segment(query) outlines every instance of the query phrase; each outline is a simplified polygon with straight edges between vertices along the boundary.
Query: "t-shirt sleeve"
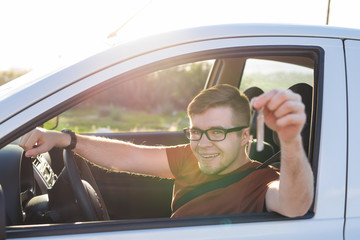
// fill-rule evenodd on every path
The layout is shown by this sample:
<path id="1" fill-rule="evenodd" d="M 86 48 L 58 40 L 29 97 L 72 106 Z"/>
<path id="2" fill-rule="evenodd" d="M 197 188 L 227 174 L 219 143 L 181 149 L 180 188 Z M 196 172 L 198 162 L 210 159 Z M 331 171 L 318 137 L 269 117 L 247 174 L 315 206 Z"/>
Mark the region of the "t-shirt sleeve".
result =
<path id="1" fill-rule="evenodd" d="M 191 150 L 189 144 L 185 144 L 187 145 L 179 145 L 172 147 L 170 147 L 166 149 L 168 161 L 169 163 L 170 169 L 172 173 L 175 178 L 181 174 L 181 171 L 183 163 L 188 156 L 190 153 L 191 155 Z"/>

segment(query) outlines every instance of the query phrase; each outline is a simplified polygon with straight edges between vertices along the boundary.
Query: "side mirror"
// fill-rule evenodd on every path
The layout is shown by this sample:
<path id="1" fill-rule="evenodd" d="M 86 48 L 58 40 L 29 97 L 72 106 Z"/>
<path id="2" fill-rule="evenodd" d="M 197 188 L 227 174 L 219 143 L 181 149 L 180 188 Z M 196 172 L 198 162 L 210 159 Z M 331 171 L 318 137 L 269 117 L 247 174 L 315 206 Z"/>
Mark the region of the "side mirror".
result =
<path id="1" fill-rule="evenodd" d="M 42 127 L 48 130 L 53 130 L 57 128 L 58 126 L 59 121 L 59 117 L 57 116 L 45 122 Z"/>
<path id="2" fill-rule="evenodd" d="M 5 203 L 5 199 L 1 185 L 0 186 L 0 240 L 2 240 L 6 238 L 6 220 Z"/>

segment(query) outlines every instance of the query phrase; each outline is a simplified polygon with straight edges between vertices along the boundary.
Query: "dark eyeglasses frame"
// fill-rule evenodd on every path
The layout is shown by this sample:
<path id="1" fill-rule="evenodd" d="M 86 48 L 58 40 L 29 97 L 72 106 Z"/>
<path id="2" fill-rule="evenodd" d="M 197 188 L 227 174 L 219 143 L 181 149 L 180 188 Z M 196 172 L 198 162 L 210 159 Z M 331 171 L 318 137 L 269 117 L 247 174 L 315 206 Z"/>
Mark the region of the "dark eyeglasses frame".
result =
<path id="1" fill-rule="evenodd" d="M 243 130 L 243 129 L 249 127 L 247 126 L 240 126 L 236 127 L 227 129 L 221 128 L 215 128 L 217 127 L 210 128 L 206 130 L 202 130 L 197 128 L 185 128 L 183 131 L 186 137 L 191 141 L 200 141 L 204 133 L 208 139 L 209 140 L 215 142 L 223 141 L 226 137 L 228 133 L 235 132 Z M 214 140 L 209 137 L 208 132 L 211 130 L 220 130 L 224 131 L 224 138 L 220 140 Z M 200 138 L 196 140 L 191 139 L 187 133 L 187 131 L 192 130 L 190 129 L 195 129 L 201 132 L 200 133 Z"/>

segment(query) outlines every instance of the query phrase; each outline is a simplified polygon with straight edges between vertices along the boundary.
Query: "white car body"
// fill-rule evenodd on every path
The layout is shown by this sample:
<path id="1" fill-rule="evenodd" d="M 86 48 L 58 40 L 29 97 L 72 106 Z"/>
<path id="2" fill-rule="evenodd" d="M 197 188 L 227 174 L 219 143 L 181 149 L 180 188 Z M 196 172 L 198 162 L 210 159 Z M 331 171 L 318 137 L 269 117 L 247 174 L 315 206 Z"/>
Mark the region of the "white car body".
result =
<path id="1" fill-rule="evenodd" d="M 153 227 L 147 228 L 145 224 L 143 229 L 124 229 L 121 221 L 111 221 L 103 224 L 103 230 L 87 233 L 83 229 L 77 234 L 68 230 L 64 236 L 59 225 L 59 235 L 39 235 L 43 239 L 181 239 L 348 239 L 359 239 L 360 235 L 360 175 L 358 171 L 360 167 L 357 150 L 359 146 L 360 126 L 360 113 L 357 109 L 360 102 L 360 94 L 356 92 L 360 87 L 360 30 L 324 27 L 273 25 L 227 25 L 191 29 L 165 34 L 160 38 L 153 37 L 117 46 L 66 68 L 40 78 L 30 79 L 26 76 L 0 88 L 0 147 L 4 146 L 34 127 L 35 121 L 46 114 L 51 115 L 52 108 L 62 104 L 67 100 L 107 80 L 151 63 L 198 52 L 229 48 L 263 46 L 306 46 L 320 48 L 324 52 L 323 73 L 323 82 L 320 96 L 322 104 L 318 112 L 321 116 L 321 129 L 317 129 L 320 144 L 315 146 L 318 156 L 318 166 L 316 175 L 316 190 L 312 217 L 304 219 L 277 220 L 260 222 L 256 221 L 234 223 L 224 218 L 224 224 L 212 225 L 177 226 L 173 225 Z M 21 239 L 26 236 L 16 237 L 17 227 L 6 227 L 7 234 L 14 239 Z M 53 226 L 22 226 L 22 230 L 29 228 L 42 230 Z M 98 223 L 82 223 L 87 229 Z"/>

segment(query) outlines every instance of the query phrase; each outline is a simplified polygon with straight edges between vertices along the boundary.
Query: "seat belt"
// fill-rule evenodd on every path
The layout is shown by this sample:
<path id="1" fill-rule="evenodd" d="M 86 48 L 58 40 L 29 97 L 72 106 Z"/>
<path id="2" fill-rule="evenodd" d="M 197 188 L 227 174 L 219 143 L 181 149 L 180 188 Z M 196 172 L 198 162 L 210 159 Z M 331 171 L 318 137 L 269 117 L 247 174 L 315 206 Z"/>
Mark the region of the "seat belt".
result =
<path id="1" fill-rule="evenodd" d="M 279 151 L 276 153 L 268 159 L 262 163 L 258 168 L 257 166 L 257 169 L 261 169 L 266 167 L 276 162 L 280 162 L 280 151 Z"/>
<path id="2" fill-rule="evenodd" d="M 256 170 L 264 168 L 273 163 L 279 161 L 280 151 L 279 151 L 259 166 L 255 168 L 251 168 L 241 172 L 237 172 L 232 174 L 227 175 L 219 179 L 209 182 L 204 183 L 198 186 L 192 190 L 186 193 L 175 202 L 173 206 L 173 213 L 182 206 L 188 202 L 206 193 L 220 188 L 224 188 L 229 186 L 239 181 L 247 176 Z"/>
<path id="3" fill-rule="evenodd" d="M 185 194 L 176 201 L 173 206 L 173 212 L 174 212 L 179 208 L 185 204 L 193 199 L 198 197 L 206 193 L 220 188 L 224 188 L 242 179 L 248 175 L 252 172 L 256 170 L 256 168 L 251 168 L 249 169 L 241 172 L 237 172 L 232 174 L 227 175 L 222 178 L 209 182 L 204 183 L 198 186 Z"/>

